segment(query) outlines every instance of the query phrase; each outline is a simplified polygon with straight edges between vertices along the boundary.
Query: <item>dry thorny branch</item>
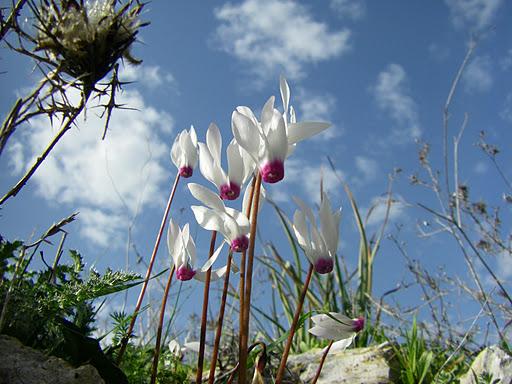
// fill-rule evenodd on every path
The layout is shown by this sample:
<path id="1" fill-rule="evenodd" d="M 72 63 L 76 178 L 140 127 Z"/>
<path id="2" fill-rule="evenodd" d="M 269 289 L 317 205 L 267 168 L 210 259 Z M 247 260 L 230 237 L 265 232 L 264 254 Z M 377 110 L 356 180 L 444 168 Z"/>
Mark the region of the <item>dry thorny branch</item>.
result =
<path id="1" fill-rule="evenodd" d="M 138 20 L 144 5 L 137 0 L 129 0 L 121 5 L 115 0 L 89 2 L 73 0 L 28 0 L 12 4 L 4 20 L 3 16 L 4 10 L 0 16 L 0 38 L 3 44 L 14 53 L 29 58 L 34 62 L 35 70 L 41 74 L 41 80 L 28 95 L 17 99 L 0 127 L 0 156 L 5 148 L 9 139 L 19 127 L 38 116 L 47 116 L 52 124 L 59 122 L 60 128 L 55 136 L 17 184 L 0 199 L 0 205 L 20 191 L 65 133 L 75 125 L 77 117 L 86 109 L 88 100 L 93 96 L 99 100 L 99 106 L 104 109 L 105 123 L 102 139 L 106 134 L 112 111 L 124 107 L 115 101 L 116 92 L 124 84 L 118 80 L 118 70 L 119 60 L 125 59 L 132 64 L 141 64 L 130 54 L 130 47 L 135 42 L 140 28 L 149 24 Z M 79 95 L 79 102 L 73 101 L 72 94 Z M 103 96 L 109 99 L 105 104 L 100 103 Z M 105 82 L 101 81 L 110 74 L 110 79 Z"/>

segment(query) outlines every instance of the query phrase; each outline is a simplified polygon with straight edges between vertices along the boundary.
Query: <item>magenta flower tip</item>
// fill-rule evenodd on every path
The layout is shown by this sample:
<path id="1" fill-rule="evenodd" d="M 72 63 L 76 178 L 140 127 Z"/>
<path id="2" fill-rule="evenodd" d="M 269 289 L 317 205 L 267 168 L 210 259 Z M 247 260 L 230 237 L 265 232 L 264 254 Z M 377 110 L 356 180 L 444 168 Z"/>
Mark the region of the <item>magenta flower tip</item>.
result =
<path id="1" fill-rule="evenodd" d="M 247 236 L 243 236 L 233 240 L 231 243 L 231 250 L 234 252 L 242 252 L 246 250 L 247 250 L 249 244 L 249 240 Z"/>
<path id="2" fill-rule="evenodd" d="M 283 161 L 279 160 L 274 160 L 266 164 L 260 168 L 260 171 L 263 181 L 269 183 L 276 183 L 284 178 L 284 165 Z"/>
<path id="3" fill-rule="evenodd" d="M 238 198 L 240 194 L 240 186 L 232 182 L 228 183 L 230 184 L 224 184 L 220 186 L 220 195 L 221 199 L 226 200 L 234 200 Z"/>
<path id="4" fill-rule="evenodd" d="M 316 261 L 314 265 L 314 269 L 317 273 L 322 274 L 330 273 L 333 269 L 333 259 L 331 258 L 321 258 Z"/>
<path id="5" fill-rule="evenodd" d="M 177 270 L 176 275 L 177 279 L 183 281 L 187 281 L 193 278 L 196 273 L 194 270 L 193 270 L 188 266 L 180 266 Z"/>
<path id="6" fill-rule="evenodd" d="M 181 177 L 188 178 L 192 176 L 193 172 L 193 168 L 189 166 L 184 166 L 179 169 L 179 173 Z"/>
<path id="7" fill-rule="evenodd" d="M 353 320 L 353 331 L 357 333 L 363 329 L 365 324 L 365 320 L 363 317 L 359 317 Z"/>

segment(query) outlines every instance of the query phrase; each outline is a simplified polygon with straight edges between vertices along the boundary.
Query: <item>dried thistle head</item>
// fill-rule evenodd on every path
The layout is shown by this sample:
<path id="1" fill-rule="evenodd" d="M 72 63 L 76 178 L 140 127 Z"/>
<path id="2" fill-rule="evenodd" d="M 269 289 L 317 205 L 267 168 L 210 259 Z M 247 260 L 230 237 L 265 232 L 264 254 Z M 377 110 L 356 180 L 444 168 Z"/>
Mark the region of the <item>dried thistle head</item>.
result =
<path id="1" fill-rule="evenodd" d="M 116 9 L 117 0 L 61 0 L 59 5 L 56 0 L 42 0 L 38 7 L 33 7 L 37 21 L 36 50 L 42 50 L 51 62 L 57 65 L 58 69 L 74 78 L 82 81 L 85 89 L 93 89 L 95 84 L 111 71 L 118 60 L 123 57 L 132 63 L 139 65 L 140 61 L 133 59 L 130 53 L 130 46 L 136 39 L 137 34 L 140 28 L 148 24 L 140 21 L 139 17 L 144 4 L 130 0 Z"/>

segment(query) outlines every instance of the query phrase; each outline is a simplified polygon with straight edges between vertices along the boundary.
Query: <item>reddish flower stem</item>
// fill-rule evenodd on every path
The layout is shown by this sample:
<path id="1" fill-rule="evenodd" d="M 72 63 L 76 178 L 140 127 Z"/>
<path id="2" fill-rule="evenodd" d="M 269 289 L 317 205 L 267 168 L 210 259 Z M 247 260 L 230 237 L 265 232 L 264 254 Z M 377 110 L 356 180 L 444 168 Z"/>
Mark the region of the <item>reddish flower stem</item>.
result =
<path id="1" fill-rule="evenodd" d="M 251 223 L 247 262 L 247 266 L 245 276 L 244 306 L 241 309 L 242 313 L 243 327 L 242 337 L 240 341 L 239 371 L 238 376 L 239 377 L 238 384 L 246 384 L 246 378 L 248 347 L 250 308 L 252 285 L 252 277 L 254 258 L 255 242 L 256 236 L 257 220 L 259 208 L 260 193 L 262 177 L 260 172 L 258 172 L 253 190 L 253 199 L 251 211 Z"/>
<path id="2" fill-rule="evenodd" d="M 121 341 L 121 345 L 117 360 L 118 366 L 122 360 L 122 359 L 135 324 L 143 300 L 150 277 L 163 232 L 167 222 L 167 219 L 170 209 L 176 190 L 180 177 L 179 173 L 177 173 L 171 192 L 169 196 L 166 208 L 163 215 L 159 231 L 155 243 L 145 277 L 130 323 L 126 336 Z"/>
<path id="3" fill-rule="evenodd" d="M 232 260 L 232 253 L 230 250 L 228 257 L 222 295 L 221 300 L 221 306 L 220 306 L 215 339 L 211 361 L 210 363 L 209 384 L 213 384 L 215 380 L 215 370 L 217 361 L 218 353 L 222 331 L 223 321 L 229 284 L 230 273 Z"/>
<path id="4" fill-rule="evenodd" d="M 157 331 L 155 348 L 152 368 L 151 379 L 150 383 L 155 384 L 157 376 L 158 368 L 158 363 L 160 352 L 161 341 L 162 331 L 165 314 L 165 309 L 170 288 L 175 268 L 174 264 L 170 270 L 168 279 L 163 296 L 162 301 L 159 320 Z"/>
<path id="5" fill-rule="evenodd" d="M 202 382 L 202 378 L 204 358 L 206 335 L 207 316 L 209 296 L 209 292 L 211 276 L 211 267 L 207 270 L 204 285 L 203 302 L 202 315 L 201 320 L 200 341 L 198 361 L 198 366 L 196 376 L 196 384 L 200 384 Z M 217 232 L 216 231 L 212 231 L 209 254 L 208 258 L 212 257 L 215 249 L 215 244 Z"/>
<path id="6" fill-rule="evenodd" d="M 244 353 L 247 349 L 248 342 L 247 338 L 244 334 L 244 311 L 243 309 L 245 305 L 245 286 L 246 264 L 246 251 L 243 251 L 241 257 L 240 265 L 240 269 L 239 292 L 239 302 L 240 300 L 239 316 L 239 366 Z M 253 177 L 251 185 L 252 190 L 250 196 L 247 207 L 246 217 L 250 217 L 254 195 L 256 180 L 257 179 Z M 243 373 L 241 377 L 239 376 L 239 382 L 241 383 L 246 378 L 246 373 Z M 246 369 L 246 358 L 245 356 L 244 369 Z"/>
<path id="7" fill-rule="evenodd" d="M 298 301 L 298 306 L 295 312 L 285 347 L 278 370 L 275 382 L 275 384 L 280 384 L 283 378 L 287 360 L 289 354 L 299 318 L 301 314 L 304 301 L 311 279 L 313 271 L 313 264 L 310 265 L 306 279 Z"/>
<path id="8" fill-rule="evenodd" d="M 314 379 L 312 380 L 311 384 L 316 384 L 317 381 L 320 375 L 325 361 L 330 349 L 334 342 L 332 339 L 325 350 L 316 372 Z"/>

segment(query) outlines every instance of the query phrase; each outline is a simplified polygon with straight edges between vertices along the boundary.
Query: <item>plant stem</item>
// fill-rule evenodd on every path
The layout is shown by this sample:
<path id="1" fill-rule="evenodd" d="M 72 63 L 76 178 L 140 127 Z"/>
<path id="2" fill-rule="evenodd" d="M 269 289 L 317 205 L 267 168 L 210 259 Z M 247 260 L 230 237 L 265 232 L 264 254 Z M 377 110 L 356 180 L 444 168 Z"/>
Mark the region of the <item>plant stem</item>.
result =
<path id="1" fill-rule="evenodd" d="M 262 177 L 261 179 L 261 173 L 258 172 L 253 189 L 252 194 L 253 197 L 250 205 L 251 207 L 251 223 L 247 263 L 247 267 L 245 273 L 245 277 L 244 304 L 242 309 L 241 307 L 242 317 L 241 315 L 243 328 L 241 332 L 239 357 L 238 384 L 246 384 L 248 344 L 250 308 L 252 284 L 252 276 L 257 223 L 257 219 L 259 208 L 260 193 Z"/>
<path id="2" fill-rule="evenodd" d="M 314 378 L 311 383 L 312 384 L 316 384 L 317 381 L 320 375 L 325 361 L 331 347 L 334 342 L 332 339 L 326 348 L 323 355 Z"/>
<path id="3" fill-rule="evenodd" d="M 165 309 L 170 288 L 175 268 L 174 264 L 170 270 L 168 279 L 163 296 L 162 301 L 159 320 L 157 331 L 155 348 L 152 368 L 151 379 L 150 383 L 155 384 L 158 370 L 158 364 L 160 351 L 162 330 L 165 314 Z"/>
<path id="4" fill-rule="evenodd" d="M 209 296 L 209 292 L 211 276 L 211 266 L 207 271 L 204 286 L 203 303 L 201 323 L 200 338 L 199 354 L 198 359 L 198 365 L 196 377 L 196 384 L 200 384 L 202 381 L 203 366 L 204 360 L 204 356 L 206 337 L 206 333 L 207 317 Z M 217 232 L 216 231 L 212 231 L 209 254 L 209 258 L 213 255 L 215 248 L 215 244 Z"/>
<path id="5" fill-rule="evenodd" d="M 245 285 L 246 263 L 246 258 L 247 252 L 243 250 L 241 257 L 240 263 L 239 294 L 240 307 L 239 314 L 239 360 L 238 364 L 240 364 L 240 357 L 241 359 L 243 354 L 242 349 L 242 345 L 245 345 L 245 350 L 247 350 L 247 341 L 244 342 L 244 311 L 243 309 L 245 305 Z M 251 185 L 251 192 L 249 200 L 247 205 L 247 209 L 246 216 L 250 217 L 251 208 L 254 197 L 256 179 L 257 178 L 253 177 Z M 245 377 L 245 374 L 242 375 Z M 239 379 L 240 382 L 240 376 Z"/>
<path id="6" fill-rule="evenodd" d="M 56 270 L 61 257 L 63 252 L 62 250 L 64 242 L 66 238 L 68 232 L 62 231 L 62 235 L 56 254 L 52 267 L 50 275 L 49 280 L 50 283 L 55 284 L 56 282 Z"/>
<path id="7" fill-rule="evenodd" d="M 295 312 L 287 340 L 287 341 L 281 360 L 276 377 L 275 384 L 280 384 L 283 378 L 287 360 L 291 347 L 293 339 L 296 329 L 299 318 L 301 314 L 304 301 L 311 279 L 313 272 L 313 266 L 311 263 L 310 265 L 298 303 L 298 306 Z"/>
<path id="8" fill-rule="evenodd" d="M 213 384 L 215 380 L 215 371 L 217 360 L 218 353 L 222 331 L 223 321 L 229 284 L 230 272 L 232 260 L 232 251 L 230 251 L 228 257 L 226 268 L 226 272 L 221 300 L 221 306 L 220 306 L 215 339 L 214 344 L 212 356 L 210 364 L 209 384 Z"/>
<path id="9" fill-rule="evenodd" d="M 17 184 L 8 191 L 0 200 L 0 206 L 11 197 L 16 196 L 43 162 L 58 142 L 71 127 L 80 113 L 81 113 L 85 106 L 90 93 L 83 96 L 78 107 L 74 109 L 73 113 L 68 117 L 66 122 L 57 134 L 44 150 L 42 154 L 38 156 L 34 163 L 21 179 L 17 183 Z"/>
<path id="10" fill-rule="evenodd" d="M 159 231 L 155 243 L 142 287 L 133 313 L 131 319 L 127 334 L 121 341 L 121 345 L 117 360 L 118 366 L 121 361 L 127 346 L 127 344 L 132 332 L 144 297 L 158 249 L 160 242 L 167 220 L 170 209 L 174 196 L 180 177 L 179 173 L 177 173 L 171 192 L 169 196 L 166 208 L 163 215 Z"/>

